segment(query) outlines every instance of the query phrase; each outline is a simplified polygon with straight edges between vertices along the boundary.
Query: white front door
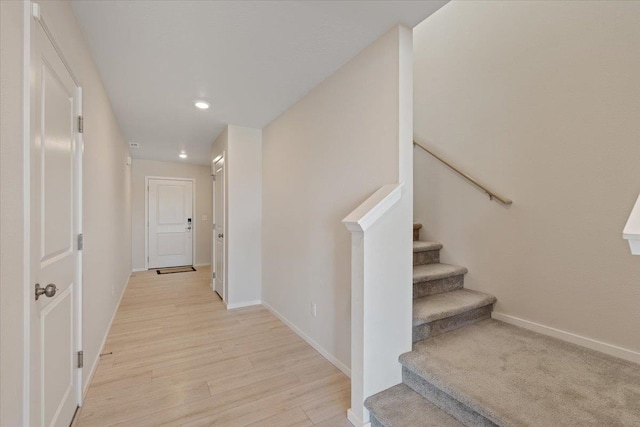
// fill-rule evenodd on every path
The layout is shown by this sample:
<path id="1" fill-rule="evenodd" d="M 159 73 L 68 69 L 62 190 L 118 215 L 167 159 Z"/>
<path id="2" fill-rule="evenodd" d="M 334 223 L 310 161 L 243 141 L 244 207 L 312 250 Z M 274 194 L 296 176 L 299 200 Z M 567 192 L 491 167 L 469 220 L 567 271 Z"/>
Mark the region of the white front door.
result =
<path id="1" fill-rule="evenodd" d="M 195 223 L 193 216 L 193 182 L 189 180 L 165 179 L 148 179 L 148 246 L 149 268 L 155 268 L 181 266 L 193 265 L 193 230 Z"/>
<path id="2" fill-rule="evenodd" d="M 80 110 L 80 90 L 40 24 L 34 19 L 31 26 L 30 100 L 31 104 L 30 167 L 30 273 L 33 286 L 30 290 L 30 425 L 48 427 L 69 426 L 81 397 L 80 383 L 81 373 L 77 364 L 77 354 L 79 343 L 79 256 L 76 239 L 79 228 L 79 165 L 81 158 L 80 137 L 78 133 L 78 117 Z"/>
<path id="3" fill-rule="evenodd" d="M 225 186 L 224 163 L 224 158 L 222 158 L 215 163 L 215 207 L 214 211 L 215 221 L 214 236 L 215 248 L 214 252 L 215 256 L 215 290 L 225 302 L 226 300 L 226 290 L 224 284 L 224 256 L 225 258 L 224 247 L 225 213 Z"/>

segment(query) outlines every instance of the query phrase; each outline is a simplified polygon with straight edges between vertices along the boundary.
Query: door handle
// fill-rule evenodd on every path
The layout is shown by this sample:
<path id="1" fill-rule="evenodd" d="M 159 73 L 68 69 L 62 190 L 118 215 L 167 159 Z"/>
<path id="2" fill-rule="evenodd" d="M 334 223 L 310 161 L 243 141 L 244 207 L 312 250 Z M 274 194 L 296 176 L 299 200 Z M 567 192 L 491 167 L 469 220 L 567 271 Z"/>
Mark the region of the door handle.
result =
<path id="1" fill-rule="evenodd" d="M 56 293 L 57 292 L 57 288 L 55 284 L 49 284 L 44 288 L 42 288 L 38 282 L 35 286 L 35 299 L 38 300 L 41 295 L 44 295 L 49 298 L 53 297 Z"/>
<path id="2" fill-rule="evenodd" d="M 190 225 L 186 227 L 186 230 L 189 231 L 192 229 L 192 225 L 191 227 Z"/>
<path id="3" fill-rule="evenodd" d="M 217 236 L 218 238 L 222 238 L 225 236 L 222 234 L 218 234 Z"/>

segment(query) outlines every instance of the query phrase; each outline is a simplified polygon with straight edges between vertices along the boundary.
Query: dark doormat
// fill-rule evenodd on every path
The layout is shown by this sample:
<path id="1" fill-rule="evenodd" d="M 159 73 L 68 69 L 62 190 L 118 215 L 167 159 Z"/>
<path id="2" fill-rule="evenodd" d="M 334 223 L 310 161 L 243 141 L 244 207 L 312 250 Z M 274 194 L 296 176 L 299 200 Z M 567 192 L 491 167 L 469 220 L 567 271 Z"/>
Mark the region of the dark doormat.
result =
<path id="1" fill-rule="evenodd" d="M 157 274 L 159 275 L 163 274 L 182 273 L 188 272 L 197 271 L 193 266 L 182 266 L 184 267 L 179 267 L 161 268 L 156 270 Z"/>

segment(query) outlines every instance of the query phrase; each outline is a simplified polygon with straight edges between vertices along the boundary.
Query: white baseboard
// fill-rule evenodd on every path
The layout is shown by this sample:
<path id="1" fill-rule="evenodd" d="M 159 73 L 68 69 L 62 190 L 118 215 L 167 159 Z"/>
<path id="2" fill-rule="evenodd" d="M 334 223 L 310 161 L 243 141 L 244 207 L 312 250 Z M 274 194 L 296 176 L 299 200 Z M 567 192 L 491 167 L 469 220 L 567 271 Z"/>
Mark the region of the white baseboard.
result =
<path id="1" fill-rule="evenodd" d="M 635 363 L 640 363 L 640 353 L 627 349 L 568 332 L 557 329 L 533 322 L 505 314 L 493 311 L 492 318 L 536 332 L 575 344 Z"/>
<path id="2" fill-rule="evenodd" d="M 86 381 L 83 385 L 83 401 L 86 396 L 90 385 L 96 372 L 99 362 L 100 356 L 103 352 L 110 330 L 117 313 L 122 300 L 127 288 L 130 281 L 131 274 L 137 270 L 133 269 L 124 286 L 109 323 L 102 341 L 101 344 Z"/>
<path id="3" fill-rule="evenodd" d="M 370 422 L 366 422 L 366 423 L 358 417 L 356 415 L 351 409 L 348 409 L 347 414 L 347 418 L 348 420 L 353 426 L 358 427 L 370 427 L 371 423 Z"/>
<path id="4" fill-rule="evenodd" d="M 211 265 L 210 263 L 205 263 L 201 264 L 193 264 L 193 267 L 207 267 Z"/>
<path id="5" fill-rule="evenodd" d="M 258 305 L 262 305 L 262 301 L 258 300 L 253 300 L 255 301 L 250 301 L 242 302 L 238 303 L 228 304 L 225 303 L 227 309 L 230 310 L 246 307 Z"/>
<path id="6" fill-rule="evenodd" d="M 330 353 L 297 327 L 290 321 L 269 304 L 263 301 L 262 305 L 270 311 L 317 351 L 325 358 L 333 364 L 341 371 L 350 378 L 351 374 L 350 368 L 349 368 L 341 362 L 333 355 Z"/>
<path id="7" fill-rule="evenodd" d="M 131 271 L 134 272 L 142 272 L 147 271 L 147 269 L 143 267 L 144 268 L 135 268 Z"/>

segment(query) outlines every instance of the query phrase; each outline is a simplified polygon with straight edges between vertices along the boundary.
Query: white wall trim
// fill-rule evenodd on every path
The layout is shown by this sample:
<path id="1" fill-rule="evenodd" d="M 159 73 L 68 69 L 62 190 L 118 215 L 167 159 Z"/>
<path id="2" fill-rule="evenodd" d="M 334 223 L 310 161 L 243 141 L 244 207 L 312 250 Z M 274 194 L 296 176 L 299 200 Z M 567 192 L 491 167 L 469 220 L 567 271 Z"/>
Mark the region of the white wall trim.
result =
<path id="1" fill-rule="evenodd" d="M 262 301 L 262 305 L 277 317 L 318 352 L 341 371 L 350 378 L 351 376 L 351 369 L 338 360 L 337 358 L 324 348 L 296 326 L 267 302 Z"/>
<path id="2" fill-rule="evenodd" d="M 227 310 L 231 310 L 241 308 L 253 306 L 262 304 L 262 301 L 258 300 L 253 300 L 255 301 L 248 301 L 230 304 L 225 303 Z"/>
<path id="3" fill-rule="evenodd" d="M 95 359 L 94 360 L 86 382 L 83 386 L 82 394 L 84 399 L 85 398 L 98 366 L 101 354 L 103 353 L 106 342 L 111 328 L 122 301 L 124 295 L 127 289 L 130 282 L 131 275 L 135 271 L 132 271 L 128 277 L 118 300 L 100 346 Z"/>
<path id="4" fill-rule="evenodd" d="M 198 264 L 193 264 L 193 267 L 206 267 L 211 266 L 211 263 L 202 263 Z"/>
<path id="5" fill-rule="evenodd" d="M 578 345 L 612 356 L 636 363 L 640 363 L 640 353 L 627 349 L 561 330 L 523 319 L 517 317 L 493 311 L 492 318 L 498 320 L 536 332 Z"/>
<path id="6" fill-rule="evenodd" d="M 381 187 L 341 221 L 350 232 L 366 230 L 377 221 L 401 199 L 401 191 L 404 184 L 405 183 L 401 182 L 397 184 L 389 184 Z"/>
<path id="7" fill-rule="evenodd" d="M 76 219 L 76 237 L 83 234 L 83 166 L 84 144 L 83 133 L 76 132 L 75 161 L 76 175 L 74 179 L 77 205 L 75 209 Z M 83 306 L 83 300 L 84 284 L 83 280 L 84 258 L 84 250 L 77 250 L 76 282 L 78 285 L 76 295 L 77 301 L 74 302 L 77 327 L 75 331 L 76 352 L 83 351 L 83 331 L 84 327 Z M 83 374 L 82 369 L 76 369 L 77 402 L 79 406 L 83 406 Z M 76 87 L 78 103 L 76 114 L 79 118 L 83 116 L 83 96 L 82 87 L 78 85 Z"/>
<path id="8" fill-rule="evenodd" d="M 357 427 L 370 427 L 371 423 L 370 422 L 366 422 L 366 423 L 362 420 L 350 409 L 348 409 L 347 412 L 347 418 L 350 423 L 354 426 Z"/>
<path id="9" fill-rule="evenodd" d="M 141 272 L 148 271 L 148 269 L 144 268 L 135 268 L 131 270 L 133 271 L 131 272 Z"/>

